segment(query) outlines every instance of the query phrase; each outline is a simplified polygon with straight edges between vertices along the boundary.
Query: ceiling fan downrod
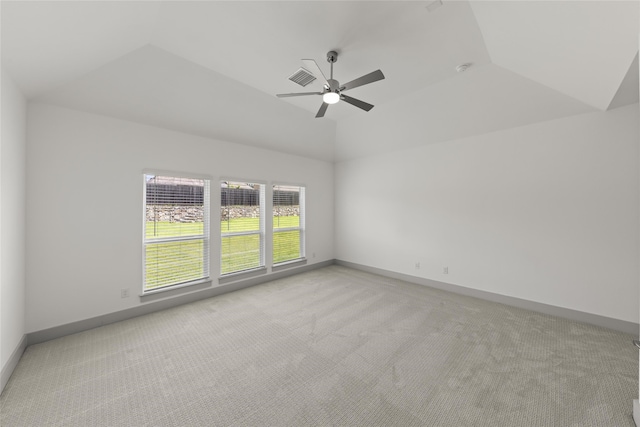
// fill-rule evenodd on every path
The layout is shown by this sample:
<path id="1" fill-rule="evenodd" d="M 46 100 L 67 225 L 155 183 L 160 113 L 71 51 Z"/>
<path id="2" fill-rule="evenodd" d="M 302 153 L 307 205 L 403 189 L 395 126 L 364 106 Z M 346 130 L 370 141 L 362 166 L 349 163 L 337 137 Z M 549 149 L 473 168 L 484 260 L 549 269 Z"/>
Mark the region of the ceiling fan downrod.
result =
<path id="1" fill-rule="evenodd" d="M 338 57 L 338 53 L 335 51 L 329 51 L 327 54 L 327 61 L 331 64 L 330 67 L 331 67 L 330 74 L 330 79 L 333 80 L 333 64 L 337 61 Z"/>
<path id="2" fill-rule="evenodd" d="M 328 92 L 333 92 L 339 94 L 339 82 L 333 78 L 333 64 L 337 61 L 338 57 L 338 53 L 335 51 L 329 51 L 327 54 L 327 60 L 330 64 L 330 77 L 327 81 L 326 87 Z"/>

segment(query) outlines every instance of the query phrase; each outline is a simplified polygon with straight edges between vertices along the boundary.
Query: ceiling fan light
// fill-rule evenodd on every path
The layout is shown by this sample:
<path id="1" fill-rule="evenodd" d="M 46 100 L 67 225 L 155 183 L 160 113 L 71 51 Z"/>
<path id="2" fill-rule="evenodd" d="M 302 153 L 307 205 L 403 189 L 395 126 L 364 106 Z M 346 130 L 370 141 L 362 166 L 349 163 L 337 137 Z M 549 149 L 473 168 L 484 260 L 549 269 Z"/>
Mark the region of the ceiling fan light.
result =
<path id="1" fill-rule="evenodd" d="M 328 104 L 334 104 L 340 101 L 340 96 L 338 93 L 332 92 L 328 92 L 324 94 L 323 95 L 323 101 Z"/>

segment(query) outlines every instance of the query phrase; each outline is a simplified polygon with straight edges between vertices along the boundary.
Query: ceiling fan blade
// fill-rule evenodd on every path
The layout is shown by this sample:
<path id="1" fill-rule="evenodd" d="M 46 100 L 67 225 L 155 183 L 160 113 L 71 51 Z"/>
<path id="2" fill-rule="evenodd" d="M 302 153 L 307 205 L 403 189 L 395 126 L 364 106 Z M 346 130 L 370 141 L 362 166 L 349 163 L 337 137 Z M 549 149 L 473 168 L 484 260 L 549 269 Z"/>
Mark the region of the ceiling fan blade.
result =
<path id="1" fill-rule="evenodd" d="M 306 68 L 312 72 L 317 78 L 322 80 L 324 83 L 328 85 L 328 82 L 322 71 L 314 59 L 302 59 L 302 61 Z"/>
<path id="2" fill-rule="evenodd" d="M 318 118 L 324 117 L 324 116 L 329 104 L 328 104 L 324 102 L 323 103 L 318 111 L 318 112 L 315 117 Z"/>
<path id="3" fill-rule="evenodd" d="M 322 92 L 308 92 L 304 93 L 296 93 L 278 94 L 275 96 L 279 97 L 292 97 L 297 96 L 316 95 L 322 95 Z"/>
<path id="4" fill-rule="evenodd" d="M 381 70 L 377 70 L 370 73 L 360 77 L 345 84 L 339 89 L 342 91 L 347 90 L 381 80 L 385 78 Z"/>
<path id="5" fill-rule="evenodd" d="M 357 107 L 362 109 L 366 111 L 370 111 L 374 106 L 374 105 L 366 103 L 366 102 L 353 98 L 343 94 L 341 94 L 341 99 L 346 102 Z"/>

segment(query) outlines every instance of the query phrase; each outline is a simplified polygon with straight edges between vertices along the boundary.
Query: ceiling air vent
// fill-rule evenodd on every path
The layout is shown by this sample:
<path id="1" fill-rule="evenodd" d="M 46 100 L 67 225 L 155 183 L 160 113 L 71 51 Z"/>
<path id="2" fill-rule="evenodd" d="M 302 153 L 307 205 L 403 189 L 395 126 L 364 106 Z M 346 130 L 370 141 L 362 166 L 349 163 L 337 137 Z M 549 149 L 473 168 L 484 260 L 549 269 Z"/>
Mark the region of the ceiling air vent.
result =
<path id="1" fill-rule="evenodd" d="M 316 77 L 310 72 L 304 68 L 300 68 L 300 69 L 290 76 L 288 79 L 304 87 L 316 79 Z"/>

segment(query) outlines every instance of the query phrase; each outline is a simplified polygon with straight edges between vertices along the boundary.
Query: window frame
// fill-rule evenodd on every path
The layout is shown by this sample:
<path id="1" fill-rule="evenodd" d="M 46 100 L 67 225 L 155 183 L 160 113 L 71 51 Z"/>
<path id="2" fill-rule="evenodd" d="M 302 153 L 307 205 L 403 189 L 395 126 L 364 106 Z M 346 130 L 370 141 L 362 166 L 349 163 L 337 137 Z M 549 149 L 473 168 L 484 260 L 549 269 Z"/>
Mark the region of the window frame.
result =
<path id="1" fill-rule="evenodd" d="M 272 266 L 276 268 L 290 264 L 294 264 L 306 260 L 306 186 L 302 184 L 294 184 L 278 182 L 274 182 L 271 186 L 271 222 L 272 226 L 271 233 Z M 275 216 L 274 211 L 276 206 L 274 203 L 275 187 L 297 187 L 299 190 L 299 218 L 298 227 L 293 227 L 275 228 L 273 224 Z M 274 262 L 275 248 L 275 237 L 278 232 L 299 231 L 299 257 L 278 262 Z"/>
<path id="2" fill-rule="evenodd" d="M 155 170 L 143 170 L 142 175 L 143 186 L 142 207 L 142 292 L 141 296 L 187 287 L 204 283 L 211 281 L 211 249 L 210 245 L 211 239 L 211 230 L 210 226 L 211 216 L 211 176 L 188 173 L 171 171 Z M 203 192 L 203 229 L 202 234 L 198 234 L 182 236 L 149 238 L 147 236 L 147 176 L 163 177 L 183 179 L 193 179 L 202 180 L 204 185 Z M 203 269 L 202 276 L 194 279 L 166 284 L 147 289 L 147 248 L 151 245 L 174 242 L 195 241 L 203 241 L 203 252 L 202 257 Z"/>
<path id="3" fill-rule="evenodd" d="M 258 230 L 223 232 L 219 225 L 220 238 L 219 240 L 220 262 L 219 280 L 224 281 L 225 278 L 234 278 L 238 276 L 249 276 L 253 274 L 266 272 L 266 237 L 267 233 L 266 226 L 266 205 L 267 199 L 266 195 L 267 183 L 259 180 L 250 180 L 234 178 L 220 178 L 218 185 L 220 199 L 219 222 L 222 223 L 222 219 L 221 210 L 226 207 L 222 203 L 222 184 L 231 182 L 238 184 L 246 184 L 259 185 L 259 225 Z M 259 265 L 255 267 L 245 268 L 227 272 L 223 272 L 223 242 L 225 238 L 243 236 L 249 236 L 252 235 L 259 235 Z"/>

